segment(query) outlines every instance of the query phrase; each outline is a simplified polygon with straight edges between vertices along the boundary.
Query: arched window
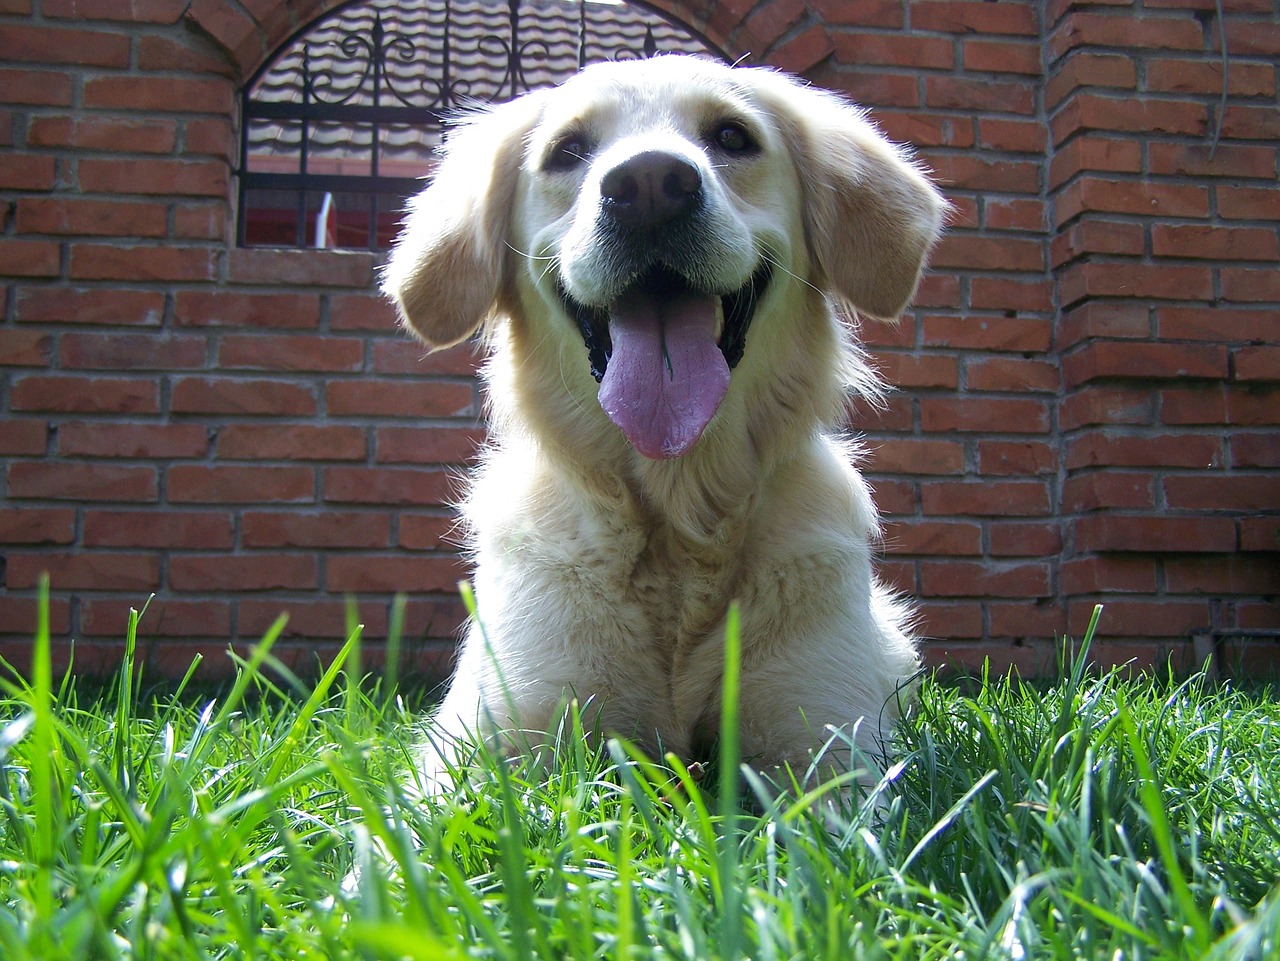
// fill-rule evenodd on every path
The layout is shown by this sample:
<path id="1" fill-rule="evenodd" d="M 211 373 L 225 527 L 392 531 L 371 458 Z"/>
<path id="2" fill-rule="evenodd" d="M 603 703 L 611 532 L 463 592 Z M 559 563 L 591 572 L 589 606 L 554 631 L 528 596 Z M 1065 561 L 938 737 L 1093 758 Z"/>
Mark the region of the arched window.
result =
<path id="1" fill-rule="evenodd" d="M 721 58 L 722 54 L 691 30 L 642 5 L 611 0 L 362 0 L 341 7 L 288 40 L 243 91 L 238 239 L 241 245 L 386 248 L 393 238 L 406 198 L 420 188 L 448 117 L 470 104 L 508 100 L 529 90 L 558 83 L 588 63 L 675 52 Z"/>

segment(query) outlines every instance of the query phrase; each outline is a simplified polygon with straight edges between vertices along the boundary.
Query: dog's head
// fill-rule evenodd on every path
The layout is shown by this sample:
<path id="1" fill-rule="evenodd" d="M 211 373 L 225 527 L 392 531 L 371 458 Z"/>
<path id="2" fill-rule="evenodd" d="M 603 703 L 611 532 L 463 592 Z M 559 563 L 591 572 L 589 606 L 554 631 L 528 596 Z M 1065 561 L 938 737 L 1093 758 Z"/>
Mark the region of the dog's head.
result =
<path id="1" fill-rule="evenodd" d="M 678 457 L 693 449 L 736 381 L 766 378 L 779 368 L 779 354 L 828 348 L 830 340 L 800 329 L 816 316 L 830 329 L 836 322 L 813 300 L 836 299 L 871 317 L 896 319 L 916 290 L 927 251 L 938 235 L 945 204 L 923 175 L 850 104 L 768 70 L 728 68 L 689 57 L 594 65 L 554 90 L 535 92 L 474 119 L 455 133 L 431 186 L 412 201 L 410 216 L 385 273 L 384 284 L 408 325 L 431 347 L 446 347 L 468 337 L 489 318 L 510 317 L 515 341 L 545 354 L 572 396 L 595 392 L 599 406 L 641 454 L 653 459 Z"/>

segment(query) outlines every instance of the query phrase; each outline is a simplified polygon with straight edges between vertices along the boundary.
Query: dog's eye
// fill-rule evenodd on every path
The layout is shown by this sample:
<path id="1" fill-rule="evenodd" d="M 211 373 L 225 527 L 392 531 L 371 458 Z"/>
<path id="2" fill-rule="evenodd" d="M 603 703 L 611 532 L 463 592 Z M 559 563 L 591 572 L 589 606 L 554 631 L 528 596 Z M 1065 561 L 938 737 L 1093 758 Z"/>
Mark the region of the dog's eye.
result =
<path id="1" fill-rule="evenodd" d="M 554 171 L 565 171 L 570 170 L 586 162 L 591 149 L 590 144 L 586 137 L 579 133 L 570 133 L 555 142 L 545 156 L 543 164 L 544 169 Z"/>
<path id="2" fill-rule="evenodd" d="M 742 123 L 735 121 L 728 121 L 721 124 L 714 129 L 712 140 L 715 146 L 725 153 L 736 154 L 742 154 L 753 153 L 759 149 L 759 145 Z"/>

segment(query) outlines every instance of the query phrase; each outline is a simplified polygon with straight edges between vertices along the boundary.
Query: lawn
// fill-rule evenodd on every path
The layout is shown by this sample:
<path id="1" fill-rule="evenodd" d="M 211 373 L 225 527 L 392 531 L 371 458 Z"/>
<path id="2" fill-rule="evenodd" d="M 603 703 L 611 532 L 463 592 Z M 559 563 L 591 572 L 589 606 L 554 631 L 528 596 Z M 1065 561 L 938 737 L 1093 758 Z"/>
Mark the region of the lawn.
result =
<path id="1" fill-rule="evenodd" d="M 1086 637 L 1051 685 L 990 676 L 963 687 L 926 677 L 885 779 L 862 803 L 841 802 L 839 791 L 779 792 L 751 774 L 737 778 L 733 737 L 723 738 L 720 770 L 697 778 L 673 760 L 651 763 L 615 741 L 593 754 L 569 727 L 555 761 L 538 775 L 480 758 L 472 784 L 451 797 L 416 801 L 407 786 L 421 706 L 395 690 L 395 677 L 360 678 L 358 629 L 328 673 L 305 685 L 271 661 L 276 626 L 217 699 L 199 698 L 189 688 L 150 697 L 133 659 L 135 630 L 117 683 L 93 695 L 49 671 L 47 629 L 38 632 L 30 682 L 6 670 L 0 685 L 0 958 L 21 959 L 670 958 L 1280 958 L 1280 705 L 1272 692 L 1086 670 Z M 726 711 L 733 718 L 731 671 Z"/>

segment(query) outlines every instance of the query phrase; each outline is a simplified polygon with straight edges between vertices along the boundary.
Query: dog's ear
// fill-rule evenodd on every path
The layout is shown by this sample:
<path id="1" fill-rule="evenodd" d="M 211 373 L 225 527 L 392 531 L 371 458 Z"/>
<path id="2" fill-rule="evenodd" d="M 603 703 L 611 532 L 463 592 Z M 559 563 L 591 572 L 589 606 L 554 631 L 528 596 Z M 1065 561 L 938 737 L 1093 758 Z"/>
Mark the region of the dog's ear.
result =
<path id="1" fill-rule="evenodd" d="M 768 71 L 752 71 L 760 74 L 760 87 L 795 156 L 805 198 L 805 227 L 818 274 L 813 281 L 830 293 L 849 302 L 862 314 L 883 319 L 897 319 L 915 294 L 928 252 L 939 237 L 948 205 L 938 191 L 902 149 L 885 140 L 860 109 L 834 95 Z"/>
<path id="2" fill-rule="evenodd" d="M 434 350 L 451 346 L 469 337 L 492 313 L 506 283 L 509 232 L 519 170 L 527 136 L 541 113 L 542 96 L 531 94 L 476 116 L 452 132 L 430 185 L 409 201 L 408 216 L 382 275 L 382 290 L 396 303 L 402 322 Z"/>

